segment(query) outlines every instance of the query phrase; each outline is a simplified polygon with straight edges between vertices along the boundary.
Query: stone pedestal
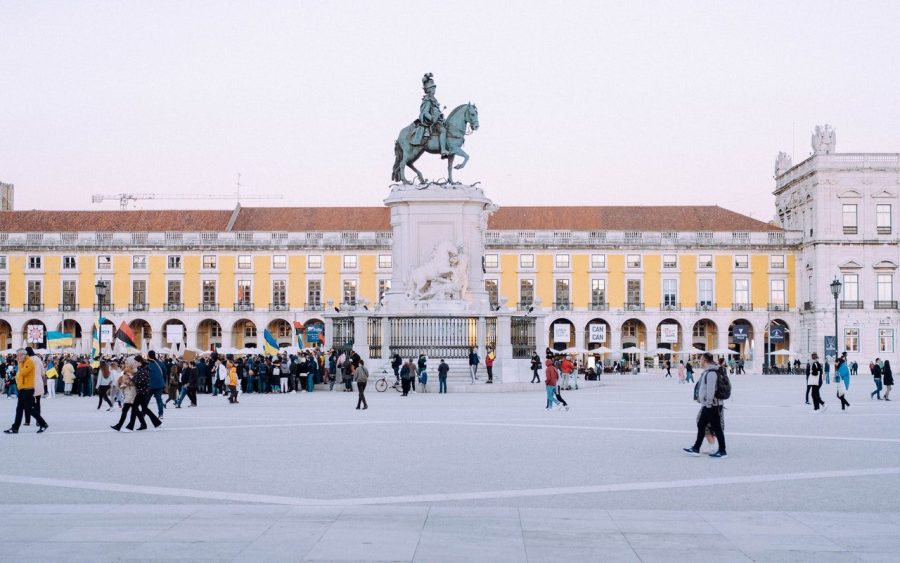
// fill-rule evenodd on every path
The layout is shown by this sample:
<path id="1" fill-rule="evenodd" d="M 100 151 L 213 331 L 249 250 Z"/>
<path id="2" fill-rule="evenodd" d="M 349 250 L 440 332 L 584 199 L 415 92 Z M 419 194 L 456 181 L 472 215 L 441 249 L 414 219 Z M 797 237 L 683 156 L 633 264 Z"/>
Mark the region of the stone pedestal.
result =
<path id="1" fill-rule="evenodd" d="M 384 300 L 383 310 L 390 314 L 482 314 L 490 312 L 488 296 L 485 290 L 482 264 L 487 218 L 496 208 L 479 187 L 463 185 L 446 185 L 430 184 L 425 186 L 407 185 L 395 185 L 384 202 L 391 210 L 393 269 L 391 287 Z M 465 275 L 458 292 L 438 292 L 438 295 L 422 299 L 415 290 L 423 281 L 440 274 L 440 268 L 431 268 L 446 262 L 446 252 L 449 247 L 458 250 L 458 257 L 466 262 Z"/>

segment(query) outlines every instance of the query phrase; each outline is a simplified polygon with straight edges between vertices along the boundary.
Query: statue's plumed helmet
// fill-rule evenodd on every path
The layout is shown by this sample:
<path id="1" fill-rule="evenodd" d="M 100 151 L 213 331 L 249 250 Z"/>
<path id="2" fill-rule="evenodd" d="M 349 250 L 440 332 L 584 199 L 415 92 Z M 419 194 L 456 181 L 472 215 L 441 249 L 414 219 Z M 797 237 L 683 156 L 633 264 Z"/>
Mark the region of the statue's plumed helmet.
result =
<path id="1" fill-rule="evenodd" d="M 436 86 L 432 78 L 434 74 L 430 73 L 426 73 L 422 79 L 423 86 L 423 90 L 428 90 L 426 89 L 432 88 Z"/>

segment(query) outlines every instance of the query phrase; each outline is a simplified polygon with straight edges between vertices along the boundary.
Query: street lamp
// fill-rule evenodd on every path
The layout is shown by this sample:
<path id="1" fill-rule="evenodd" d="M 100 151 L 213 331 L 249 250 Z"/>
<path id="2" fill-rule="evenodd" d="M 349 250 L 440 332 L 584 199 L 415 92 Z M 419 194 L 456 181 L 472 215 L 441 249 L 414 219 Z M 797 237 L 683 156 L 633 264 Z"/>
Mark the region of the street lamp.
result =
<path id="1" fill-rule="evenodd" d="M 838 347 L 838 298 L 841 292 L 842 284 L 835 276 L 835 279 L 831 282 L 830 287 L 835 303 L 834 314 L 834 331 L 835 359 L 837 359 Z"/>
<path id="2" fill-rule="evenodd" d="M 103 296 L 105 289 L 105 284 L 99 279 L 95 285 L 95 292 L 97 297 L 97 301 L 99 318 L 97 328 L 97 335 L 98 345 L 97 354 L 99 355 L 102 346 L 101 339 L 101 331 L 103 316 L 102 318 L 103 306 Z M 94 360 L 93 356 L 90 360 Z"/>

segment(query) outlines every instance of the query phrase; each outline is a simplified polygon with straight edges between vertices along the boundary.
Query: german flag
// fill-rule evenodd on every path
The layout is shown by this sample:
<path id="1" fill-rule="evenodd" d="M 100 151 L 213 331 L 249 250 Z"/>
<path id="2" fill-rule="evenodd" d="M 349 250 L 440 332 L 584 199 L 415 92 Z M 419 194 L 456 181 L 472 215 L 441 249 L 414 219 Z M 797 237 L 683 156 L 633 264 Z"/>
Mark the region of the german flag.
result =
<path id="1" fill-rule="evenodd" d="M 136 349 L 138 348 L 135 342 L 135 338 L 133 332 L 127 324 L 123 321 L 120 325 L 115 335 L 115 339 L 122 341 L 126 346 Z"/>

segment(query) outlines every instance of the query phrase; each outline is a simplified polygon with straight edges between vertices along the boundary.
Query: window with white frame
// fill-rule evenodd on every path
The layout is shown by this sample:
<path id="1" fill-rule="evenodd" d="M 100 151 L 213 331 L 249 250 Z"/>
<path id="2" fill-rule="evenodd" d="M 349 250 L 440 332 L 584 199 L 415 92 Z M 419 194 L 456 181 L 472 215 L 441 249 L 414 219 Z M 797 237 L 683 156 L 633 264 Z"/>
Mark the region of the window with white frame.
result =
<path id="1" fill-rule="evenodd" d="M 858 206 L 855 204 L 842 204 L 842 216 L 843 234 L 858 234 Z"/>
<path id="2" fill-rule="evenodd" d="M 343 280 L 343 299 L 342 303 L 345 305 L 356 305 L 357 293 L 357 280 Z"/>
<path id="3" fill-rule="evenodd" d="M 626 258 L 626 263 L 627 267 L 632 268 L 641 268 L 641 255 L 637 254 L 628 254 Z"/>
<path id="4" fill-rule="evenodd" d="M 257 329 L 254 323 L 248 320 L 244 325 L 244 338 L 257 338 Z"/>
<path id="5" fill-rule="evenodd" d="M 212 270 L 216 269 L 217 265 L 217 255 L 202 255 L 202 269 L 207 270 Z"/>
<path id="6" fill-rule="evenodd" d="M 391 288 L 391 280 L 387 279 L 380 279 L 378 282 L 378 303 L 381 304 L 386 294 Z"/>
<path id="7" fill-rule="evenodd" d="M 204 305 L 215 305 L 217 302 L 217 284 L 216 280 L 203 280 L 202 285 L 202 299 Z"/>
<path id="8" fill-rule="evenodd" d="M 239 304 L 244 305 L 249 305 L 252 301 L 252 280 L 237 280 L 237 299 Z"/>
<path id="9" fill-rule="evenodd" d="M 167 262 L 167 268 L 170 270 L 180 270 L 182 267 L 182 257 L 179 255 L 169 255 Z"/>
<path id="10" fill-rule="evenodd" d="M 533 254 L 524 254 L 520 256 L 520 268 L 534 268 L 535 260 Z"/>
<path id="11" fill-rule="evenodd" d="M 593 279 L 591 282 L 591 304 L 594 306 L 601 306 L 606 304 L 606 279 Z"/>
<path id="12" fill-rule="evenodd" d="M 849 352 L 859 352 L 859 328 L 845 328 L 844 331 L 845 351 Z"/>
<path id="13" fill-rule="evenodd" d="M 33 255 L 28 257 L 28 270 L 37 270 L 41 269 L 42 265 L 42 257 Z"/>
<path id="14" fill-rule="evenodd" d="M 713 256 L 710 254 L 700 254 L 698 257 L 698 268 L 708 269 L 713 267 Z"/>
<path id="15" fill-rule="evenodd" d="M 490 305 L 494 307 L 498 306 L 499 300 L 498 280 L 494 279 L 485 279 L 485 289 L 488 295 Z"/>
<path id="16" fill-rule="evenodd" d="M 702 278 L 698 280 L 698 291 L 699 303 L 701 307 L 710 307 L 713 305 L 714 293 L 714 289 L 713 280 L 708 278 Z"/>
<path id="17" fill-rule="evenodd" d="M 7 268 L 7 256 L 3 255 L 0 255 L 0 270 L 6 270 Z"/>
<path id="18" fill-rule="evenodd" d="M 146 305 L 147 289 L 147 284 L 146 280 L 132 280 L 132 299 L 131 303 L 134 305 Z"/>
<path id="19" fill-rule="evenodd" d="M 309 269 L 322 269 L 322 255 L 309 255 L 307 263 Z"/>
<path id="20" fill-rule="evenodd" d="M 557 254 L 555 257 L 555 267 L 559 269 L 566 269 L 570 267 L 570 255 L 566 254 Z"/>
<path id="21" fill-rule="evenodd" d="M 318 308 L 322 306 L 322 284 L 321 280 L 309 280 L 307 285 L 308 289 L 307 294 L 307 306 L 314 308 Z"/>
<path id="22" fill-rule="evenodd" d="M 111 270 L 112 266 L 111 255 L 97 255 L 97 270 Z"/>
<path id="23" fill-rule="evenodd" d="M 499 268 L 499 254 L 484 254 L 485 262 L 485 268 Z"/>
<path id="24" fill-rule="evenodd" d="M 77 268 L 77 261 L 75 256 L 68 255 L 62 257 L 62 270 L 73 270 Z"/>
<path id="25" fill-rule="evenodd" d="M 169 280 L 167 283 L 167 303 L 170 305 L 177 305 L 182 303 L 182 286 L 180 280 Z"/>
<path id="26" fill-rule="evenodd" d="M 775 269 L 785 269 L 785 255 L 770 255 L 770 268 L 774 270 Z"/>
<path id="27" fill-rule="evenodd" d="M 777 279 L 770 281 L 770 302 L 774 305 L 782 307 L 786 305 L 785 280 Z"/>
<path id="28" fill-rule="evenodd" d="M 892 230 L 892 221 L 891 204 L 878 204 L 876 207 L 876 224 L 877 234 L 891 234 Z"/>
<path id="29" fill-rule="evenodd" d="M 7 297 L 8 299 L 7 288 L 7 282 L 4 280 L 0 280 L 0 306 L 8 305 Z"/>
<path id="30" fill-rule="evenodd" d="M 287 255 L 273 255 L 273 259 L 272 264 L 273 269 L 287 269 Z"/>
<path id="31" fill-rule="evenodd" d="M 252 259 L 251 255 L 238 255 L 237 265 L 238 269 L 243 270 L 250 270 L 252 267 Z"/>
<path id="32" fill-rule="evenodd" d="M 893 301 L 893 274 L 877 274 L 877 300 L 883 302 L 889 302 Z"/>
<path id="33" fill-rule="evenodd" d="M 570 302 L 570 280 L 566 279 L 557 279 L 555 282 L 555 302 L 560 306 L 568 306 Z"/>
<path id="34" fill-rule="evenodd" d="M 662 262 L 663 268 L 670 269 L 677 268 L 677 255 L 673 254 L 664 254 Z"/>
<path id="35" fill-rule="evenodd" d="M 520 280 L 520 304 L 523 306 L 529 306 L 533 305 L 534 297 L 534 284 L 533 280 L 528 279 Z"/>
<path id="36" fill-rule="evenodd" d="M 749 267 L 749 259 L 748 255 L 735 255 L 734 260 L 735 268 L 740 269 L 745 269 Z"/>
<path id="37" fill-rule="evenodd" d="M 635 279 L 628 279 L 626 285 L 626 297 L 628 305 L 639 305 L 642 301 L 641 284 L 641 280 Z"/>
<path id="38" fill-rule="evenodd" d="M 673 278 L 663 279 L 663 305 L 666 307 L 672 307 L 676 306 L 678 302 L 677 291 L 677 280 Z"/>
<path id="39" fill-rule="evenodd" d="M 77 284 L 75 280 L 64 280 L 62 284 L 62 304 L 67 307 L 72 307 L 77 304 Z"/>
<path id="40" fill-rule="evenodd" d="M 343 269 L 356 269 L 358 265 L 357 255 L 343 255 Z"/>
<path id="41" fill-rule="evenodd" d="M 147 255 L 132 255 L 132 270 L 147 270 Z"/>
<path id="42" fill-rule="evenodd" d="M 382 269 L 388 269 L 392 268 L 392 254 L 380 254 L 378 257 L 378 267 Z"/>
<path id="43" fill-rule="evenodd" d="M 740 305 L 748 305 L 750 302 L 750 295 L 749 280 L 745 279 L 734 279 L 734 303 Z"/>
<path id="44" fill-rule="evenodd" d="M 881 353 L 894 353 L 894 328 L 878 328 L 878 351 Z"/>
<path id="45" fill-rule="evenodd" d="M 39 305 L 42 301 L 42 284 L 40 280 L 29 280 L 27 284 L 27 305 Z"/>
<path id="46" fill-rule="evenodd" d="M 606 268 L 606 254 L 591 254 L 591 268 L 598 269 L 602 269 Z"/>
<path id="47" fill-rule="evenodd" d="M 272 301 L 273 305 L 279 305 L 283 306 L 287 303 L 286 290 L 286 280 L 272 280 Z"/>
<path id="48" fill-rule="evenodd" d="M 842 300 L 847 301 L 859 301 L 858 274 L 843 274 L 843 282 L 842 289 L 843 295 Z"/>

